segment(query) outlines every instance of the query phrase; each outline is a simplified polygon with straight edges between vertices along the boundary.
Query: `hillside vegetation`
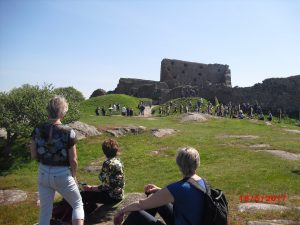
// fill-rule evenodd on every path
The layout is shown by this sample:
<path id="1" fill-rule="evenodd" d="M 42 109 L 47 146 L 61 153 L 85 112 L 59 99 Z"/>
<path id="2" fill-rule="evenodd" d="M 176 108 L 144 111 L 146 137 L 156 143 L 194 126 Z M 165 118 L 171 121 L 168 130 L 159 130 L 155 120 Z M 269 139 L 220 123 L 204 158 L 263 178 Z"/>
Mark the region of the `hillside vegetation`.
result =
<path id="1" fill-rule="evenodd" d="M 118 115 L 108 116 L 96 116 L 94 112 L 96 106 L 115 104 L 125 104 L 136 109 L 139 102 L 145 100 L 122 95 L 109 95 L 92 98 L 81 103 L 81 121 L 95 126 L 104 133 L 95 137 L 82 140 L 78 143 L 78 155 L 79 161 L 78 180 L 93 184 L 99 184 L 97 172 L 89 173 L 84 170 L 87 166 L 94 165 L 100 166 L 104 159 L 100 144 L 106 139 L 113 137 L 104 131 L 109 128 L 131 126 L 129 125 L 144 126 L 148 129 L 142 134 L 129 134 L 116 138 L 122 150 L 120 157 L 125 166 L 126 184 L 125 192 L 142 192 L 145 183 L 154 183 L 162 187 L 173 181 L 180 179 L 180 173 L 175 162 L 176 151 L 179 147 L 191 146 L 199 150 L 201 158 L 201 165 L 198 171 L 199 175 L 204 177 L 215 187 L 222 189 L 225 193 L 229 201 L 230 213 L 229 217 L 231 225 L 241 225 L 250 220 L 267 219 L 288 219 L 300 222 L 300 216 L 298 211 L 290 210 L 279 212 L 238 212 L 237 206 L 241 201 L 240 197 L 249 196 L 286 195 L 285 201 L 279 202 L 271 202 L 291 207 L 300 206 L 300 182 L 299 175 L 300 165 L 299 160 L 287 160 L 261 151 L 257 151 L 251 147 L 258 144 L 268 145 L 265 149 L 282 150 L 292 153 L 300 154 L 300 134 L 287 132 L 287 130 L 300 130 L 296 125 L 274 122 L 269 125 L 262 121 L 243 119 L 214 118 L 201 122 L 181 122 L 181 116 L 176 114 L 169 116 L 145 118 L 141 116 L 127 117 Z M 11 161 L 10 167 L 1 167 L 0 184 L 0 189 L 20 189 L 33 193 L 37 191 L 37 163 L 29 160 L 29 153 L 25 144 L 29 142 L 20 140 L 13 150 L 19 152 Z M 38 210 L 32 194 L 25 202 L 7 206 L 0 206 L 0 223 L 9 225 L 18 224 L 31 225 L 37 221 Z M 151 134 L 152 128 L 171 128 L 176 130 L 175 134 L 159 138 Z M 252 139 L 237 138 L 238 135 L 243 136 L 256 136 Z"/>
<path id="2" fill-rule="evenodd" d="M 95 110 L 97 106 L 101 109 L 102 106 L 105 106 L 106 110 L 110 107 L 111 104 L 120 104 L 121 108 L 123 106 L 131 108 L 134 110 L 135 114 L 138 114 L 138 104 L 142 101 L 148 101 L 151 99 L 143 98 L 138 98 L 122 94 L 109 94 L 107 95 L 100 96 L 96 97 L 93 97 L 81 103 L 80 108 L 81 116 L 84 118 L 95 115 Z"/>

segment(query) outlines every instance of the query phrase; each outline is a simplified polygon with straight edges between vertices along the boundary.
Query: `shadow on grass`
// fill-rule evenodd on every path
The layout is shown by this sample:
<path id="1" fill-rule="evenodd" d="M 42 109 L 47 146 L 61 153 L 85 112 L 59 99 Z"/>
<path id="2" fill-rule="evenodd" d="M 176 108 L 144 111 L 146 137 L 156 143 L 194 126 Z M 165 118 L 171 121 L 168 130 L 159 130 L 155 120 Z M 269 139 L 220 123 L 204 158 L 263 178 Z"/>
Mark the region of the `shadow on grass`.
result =
<path id="1" fill-rule="evenodd" d="M 18 169 L 23 166 L 31 162 L 30 152 L 28 144 L 28 139 L 19 139 L 13 144 L 12 149 L 12 155 L 10 156 L 4 156 L 2 150 L 5 146 L 5 141 L 4 139 L 0 139 L 0 150 L 1 148 L 0 155 L 0 176 L 5 176 L 11 174 L 16 169 Z"/>

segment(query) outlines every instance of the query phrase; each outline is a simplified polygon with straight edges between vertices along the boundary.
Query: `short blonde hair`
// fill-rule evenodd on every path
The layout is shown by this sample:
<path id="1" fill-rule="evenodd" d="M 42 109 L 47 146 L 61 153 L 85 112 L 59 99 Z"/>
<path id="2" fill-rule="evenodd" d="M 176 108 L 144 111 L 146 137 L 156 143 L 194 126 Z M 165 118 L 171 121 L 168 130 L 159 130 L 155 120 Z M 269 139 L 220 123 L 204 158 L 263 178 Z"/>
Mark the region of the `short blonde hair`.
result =
<path id="1" fill-rule="evenodd" d="M 67 112 L 68 110 L 68 104 L 65 98 L 61 96 L 53 96 L 49 101 L 47 107 L 48 116 L 53 119 L 63 118 Z"/>
<path id="2" fill-rule="evenodd" d="M 200 158 L 199 154 L 197 150 L 191 147 L 186 147 L 178 149 L 176 158 L 176 162 L 180 169 L 182 173 L 185 177 L 188 177 L 193 175 L 200 164 Z"/>

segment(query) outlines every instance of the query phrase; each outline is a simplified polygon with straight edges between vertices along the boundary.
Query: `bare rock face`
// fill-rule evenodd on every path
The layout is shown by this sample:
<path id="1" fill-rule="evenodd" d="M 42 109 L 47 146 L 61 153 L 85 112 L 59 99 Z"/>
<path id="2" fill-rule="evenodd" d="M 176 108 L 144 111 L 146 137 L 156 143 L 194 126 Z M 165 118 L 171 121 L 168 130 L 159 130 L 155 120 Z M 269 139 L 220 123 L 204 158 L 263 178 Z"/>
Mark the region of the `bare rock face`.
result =
<path id="1" fill-rule="evenodd" d="M 160 138 L 167 135 L 170 135 L 176 132 L 176 130 L 167 128 L 163 129 L 152 129 L 152 134 L 156 137 Z"/>
<path id="2" fill-rule="evenodd" d="M 261 150 L 259 151 L 263 151 L 279 157 L 287 160 L 300 160 L 300 154 L 292 153 L 286 151 L 280 150 Z"/>
<path id="3" fill-rule="evenodd" d="M 268 144 L 253 144 L 255 145 L 251 145 L 250 148 L 253 149 L 269 148 L 272 147 Z"/>
<path id="4" fill-rule="evenodd" d="M 131 126 L 127 127 L 118 127 L 111 129 L 107 130 L 106 132 L 107 132 L 114 136 L 115 137 L 119 137 L 124 135 L 128 133 L 139 134 L 145 131 L 146 129 L 146 127 L 140 126 Z"/>
<path id="5" fill-rule="evenodd" d="M 79 140 L 83 139 L 87 137 L 101 135 L 101 132 L 100 132 L 93 126 L 77 121 L 75 122 L 71 122 L 73 123 L 68 124 L 75 132 L 78 140 Z"/>
<path id="6" fill-rule="evenodd" d="M 125 195 L 125 199 L 120 203 L 115 205 L 100 205 L 92 214 L 87 216 L 86 219 L 85 224 L 88 225 L 113 225 L 113 219 L 118 210 L 122 208 L 127 205 L 140 200 L 146 198 L 145 194 L 143 193 L 129 193 Z"/>
<path id="7" fill-rule="evenodd" d="M 256 203 L 240 203 L 238 206 L 238 210 L 241 212 L 243 212 L 251 210 L 285 210 L 289 209 L 288 207 L 274 204 Z"/>
<path id="8" fill-rule="evenodd" d="M 83 170 L 88 173 L 92 173 L 99 172 L 101 171 L 101 167 L 99 166 L 88 166 L 83 169 Z"/>
<path id="9" fill-rule="evenodd" d="M 257 137 L 259 136 L 249 135 L 224 135 L 220 137 L 225 138 L 231 138 L 240 139 L 251 140 L 259 138 Z"/>
<path id="10" fill-rule="evenodd" d="M 7 205 L 19 202 L 25 201 L 27 198 L 27 193 L 21 190 L 0 190 L 0 205 Z"/>
<path id="11" fill-rule="evenodd" d="M 199 113 L 188 113 L 184 115 L 183 114 L 181 121 L 181 122 L 194 121 L 206 121 L 213 116 L 211 116 L 211 115 Z"/>
<path id="12" fill-rule="evenodd" d="M 251 221 L 247 222 L 247 225 L 290 225 L 297 224 L 293 221 L 289 220 L 261 220 L 257 221 Z"/>
<path id="13" fill-rule="evenodd" d="M 300 130 L 286 129 L 284 130 L 288 132 L 290 133 L 299 134 L 300 134 Z"/>

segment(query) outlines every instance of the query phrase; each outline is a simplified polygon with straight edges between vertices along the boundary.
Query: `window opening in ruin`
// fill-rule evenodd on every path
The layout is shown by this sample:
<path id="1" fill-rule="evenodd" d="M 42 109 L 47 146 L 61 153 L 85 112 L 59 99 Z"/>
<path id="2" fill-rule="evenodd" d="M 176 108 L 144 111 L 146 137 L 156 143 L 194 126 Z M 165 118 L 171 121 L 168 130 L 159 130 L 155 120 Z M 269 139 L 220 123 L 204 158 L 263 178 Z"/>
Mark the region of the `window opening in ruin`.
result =
<path id="1" fill-rule="evenodd" d="M 182 70 L 182 74 L 186 73 L 184 72 L 186 71 Z"/>
<path id="2" fill-rule="evenodd" d="M 203 66 L 202 65 L 198 68 L 203 69 Z"/>
<path id="3" fill-rule="evenodd" d="M 201 71 L 200 73 L 198 73 L 199 76 L 203 76 L 202 75 Z"/>
<path id="4" fill-rule="evenodd" d="M 178 77 L 175 75 L 172 77 L 175 79 Z"/>
<path id="5" fill-rule="evenodd" d="M 222 70 L 218 69 L 218 73 L 219 72 Z"/>
<path id="6" fill-rule="evenodd" d="M 174 62 L 172 60 L 171 65 L 174 65 Z"/>
<path id="7" fill-rule="evenodd" d="M 170 69 L 171 68 L 167 67 L 167 71 L 170 71 Z"/>
<path id="8" fill-rule="evenodd" d="M 187 65 L 188 64 L 184 63 L 184 67 L 187 67 Z"/>
<path id="9" fill-rule="evenodd" d="M 192 80 L 195 82 L 198 80 L 195 78 Z"/>

